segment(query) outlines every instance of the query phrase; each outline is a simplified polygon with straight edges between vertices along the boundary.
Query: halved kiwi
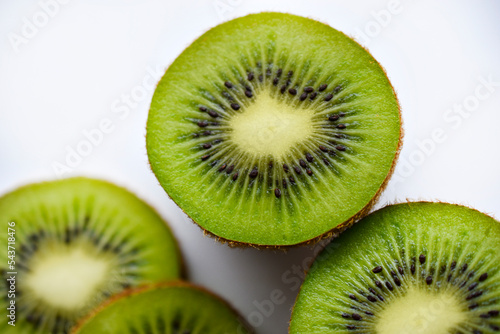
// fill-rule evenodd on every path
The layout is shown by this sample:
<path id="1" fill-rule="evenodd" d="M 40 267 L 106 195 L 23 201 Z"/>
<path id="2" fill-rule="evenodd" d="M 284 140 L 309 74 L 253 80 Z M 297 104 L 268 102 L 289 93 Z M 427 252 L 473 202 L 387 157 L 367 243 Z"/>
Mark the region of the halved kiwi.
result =
<path id="1" fill-rule="evenodd" d="M 482 213 L 462 206 L 440 203 L 417 202 L 389 206 L 366 217 L 327 246 L 311 267 L 299 294 L 293 311 L 290 327 L 290 334 L 338 333 L 417 334 L 500 333 L 500 223 Z"/>
<path id="2" fill-rule="evenodd" d="M 232 242 L 266 246 L 294 245 L 337 232 L 367 212 L 386 183 L 393 169 L 400 145 L 401 125 L 398 101 L 384 70 L 368 52 L 344 34 L 320 22 L 293 15 L 277 13 L 261 13 L 239 18 L 220 25 L 203 34 L 175 60 L 159 83 L 153 98 L 147 124 L 147 150 L 152 169 L 169 196 L 202 228 L 219 237 Z"/>
<path id="3" fill-rule="evenodd" d="M 154 210 L 126 190 L 105 182 L 84 178 L 68 179 L 25 186 L 0 198 L 0 221 L 2 225 L 0 232 L 0 267 L 2 279 L 0 285 L 1 307 L 10 317 L 3 316 L 0 326 L 0 332 L 4 334 L 24 333 L 53 334 L 68 333 L 74 323 L 106 298 L 127 288 L 143 284 L 176 279 L 181 276 L 181 257 L 175 239 L 167 226 Z M 15 327 L 7 323 L 14 320 Z"/>
<path id="4" fill-rule="evenodd" d="M 73 329 L 72 334 L 147 334 L 151 333 L 166 334 L 241 334 L 250 333 L 245 324 L 228 304 L 208 291 L 190 284 L 182 282 L 174 282 L 143 287 L 126 291 L 101 305 L 97 310 L 84 319 Z"/>

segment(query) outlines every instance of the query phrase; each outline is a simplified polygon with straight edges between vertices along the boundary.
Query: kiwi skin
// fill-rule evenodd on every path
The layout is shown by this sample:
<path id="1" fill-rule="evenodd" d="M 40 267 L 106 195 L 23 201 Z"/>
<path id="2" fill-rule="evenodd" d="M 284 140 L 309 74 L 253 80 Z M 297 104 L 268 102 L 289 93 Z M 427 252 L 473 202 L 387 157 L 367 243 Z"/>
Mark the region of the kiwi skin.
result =
<path id="1" fill-rule="evenodd" d="M 161 283 L 150 284 L 128 289 L 123 291 L 122 292 L 111 297 L 81 319 L 71 330 L 70 334 L 77 334 L 85 323 L 91 319 L 98 313 L 112 304 L 116 301 L 126 297 L 135 295 L 140 293 L 158 288 L 167 287 L 187 287 L 196 289 L 209 295 L 220 301 L 228 307 L 233 313 L 238 314 L 238 311 L 227 302 L 205 288 L 198 286 L 179 280 L 180 281 L 159 282 Z M 244 318 L 240 316 L 239 320 L 243 325 L 248 334 L 255 334 L 251 327 Z"/>
<path id="2" fill-rule="evenodd" d="M 218 236 L 204 228 L 193 219 L 175 200 L 175 199 L 166 192 L 168 197 L 181 209 L 191 222 L 195 223 L 203 232 L 203 234 L 213 238 L 218 242 L 225 244 L 232 248 L 243 248 L 252 247 L 258 249 L 280 249 L 284 250 L 302 246 L 315 244 L 324 239 L 335 238 L 348 228 L 361 219 L 369 214 L 376 203 L 387 186 L 395 170 L 403 143 L 404 133 L 402 113 L 397 93 L 392 83 L 388 80 L 398 106 L 398 113 L 400 125 L 400 134 L 397 148 L 390 168 L 386 176 L 379 189 L 368 203 L 352 217 L 328 231 L 316 237 L 296 244 L 286 245 L 269 245 L 249 243 L 233 240 Z M 352 37 L 339 30 L 340 33 L 353 41 L 367 52 L 371 57 L 371 54 L 368 49 L 360 44 Z M 372 56 L 373 61 L 382 69 L 387 79 L 388 77 L 387 72 L 383 66 Z M 148 164 L 154 175 L 154 170 L 148 154 Z M 194 42 L 201 37 L 197 37 L 185 50 L 189 49 Z M 329 25 L 320 21 L 308 18 L 324 25 Z M 276 12 L 262 12 L 259 14 L 272 14 Z M 164 73 L 167 73 L 171 66 L 169 66 Z M 157 86 L 163 78 L 158 81 Z M 256 15 L 250 14 L 246 16 Z"/>
<path id="3" fill-rule="evenodd" d="M 407 204 L 412 205 L 410 204 L 427 203 L 436 203 L 447 204 L 459 207 L 464 207 L 486 216 L 490 217 L 492 219 L 496 220 L 496 218 L 489 214 L 480 211 L 470 206 L 462 204 L 451 203 L 443 201 L 405 201 L 390 203 L 383 207 L 376 211 L 378 211 L 390 206 L 403 204 Z M 305 271 L 304 281 L 306 280 L 310 270 L 313 265 L 316 261 L 321 255 L 325 249 L 330 244 L 326 244 L 316 255 L 313 261 L 309 261 L 309 268 L 303 270 Z M 295 311 L 295 307 L 297 303 L 299 296 L 302 292 L 303 284 L 302 284 L 297 294 L 293 305 L 291 311 L 291 315 L 290 320 L 288 326 L 288 332 L 292 331 L 290 327 L 291 325 L 291 320 L 293 317 Z M 351 226 L 349 226 L 343 229 L 345 230 Z"/>

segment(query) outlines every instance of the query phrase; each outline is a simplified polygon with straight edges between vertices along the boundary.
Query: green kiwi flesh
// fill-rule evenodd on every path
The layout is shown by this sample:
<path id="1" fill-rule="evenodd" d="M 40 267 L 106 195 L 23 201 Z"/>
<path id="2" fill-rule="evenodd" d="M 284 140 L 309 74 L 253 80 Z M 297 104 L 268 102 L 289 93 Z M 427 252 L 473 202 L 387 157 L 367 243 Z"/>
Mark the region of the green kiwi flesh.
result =
<path id="1" fill-rule="evenodd" d="M 293 15 L 277 13 L 251 14 L 222 24 L 202 35 L 179 56 L 168 69 L 158 85 L 152 101 L 147 124 L 147 150 L 152 170 L 170 197 L 203 229 L 220 238 L 237 243 L 265 246 L 283 246 L 304 243 L 345 227 L 364 214 L 377 197 L 392 172 L 400 145 L 401 125 L 398 101 L 384 70 L 368 52 L 344 34 L 320 22 Z"/>
<path id="2" fill-rule="evenodd" d="M 174 282 L 127 291 L 107 302 L 85 319 L 73 330 L 71 334 L 222 334 L 242 334 L 249 333 L 244 323 L 240 321 L 239 317 L 233 309 L 223 301 L 214 295 L 198 287 L 182 282 Z"/>
<path id="3" fill-rule="evenodd" d="M 106 182 L 84 178 L 74 178 L 25 186 L 0 198 L 0 221 L 4 225 L 0 231 L 0 267 L 2 279 L 0 284 L 1 308 L 5 311 L 15 300 L 15 327 L 9 325 L 6 317 L 0 323 L 0 333 L 5 334 L 23 333 L 52 334 L 68 333 L 75 322 L 110 296 L 130 287 L 162 281 L 178 279 L 181 275 L 181 258 L 176 241 L 165 223 L 154 210 L 126 190 Z M 12 281 L 6 280 L 16 275 L 15 285 L 11 286 Z M 7 267 L 8 261 L 15 261 L 12 268 Z M 7 253 L 8 244 L 15 253 Z M 16 224 L 8 231 L 10 221 Z M 3 299 L 12 293 L 15 289 L 15 296 Z"/>
<path id="4" fill-rule="evenodd" d="M 338 333 L 397 334 L 499 333 L 500 326 L 500 223 L 490 217 L 475 210 L 453 204 L 416 202 L 389 206 L 374 213 L 363 219 L 327 246 L 314 262 L 302 286 L 293 310 L 290 327 L 290 334 Z"/>

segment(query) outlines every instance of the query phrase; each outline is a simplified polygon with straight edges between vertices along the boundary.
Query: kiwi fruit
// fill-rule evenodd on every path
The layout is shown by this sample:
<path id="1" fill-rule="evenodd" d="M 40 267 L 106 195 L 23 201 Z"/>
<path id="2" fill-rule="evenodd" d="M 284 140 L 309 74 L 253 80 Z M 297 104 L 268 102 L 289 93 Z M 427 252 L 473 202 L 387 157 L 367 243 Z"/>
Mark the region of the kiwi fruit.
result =
<path id="1" fill-rule="evenodd" d="M 293 310 L 290 327 L 290 334 L 339 333 L 415 334 L 500 333 L 500 223 L 488 216 L 470 208 L 442 203 L 415 202 L 389 206 L 374 213 L 363 219 L 330 243 L 320 254 L 311 267 L 302 286 Z"/>
<path id="2" fill-rule="evenodd" d="M 231 307 L 219 298 L 206 290 L 184 282 L 172 282 L 128 290 L 106 302 L 84 319 L 72 330 L 71 334 L 213 334 L 241 334 L 250 333 L 245 324 Z"/>
<path id="3" fill-rule="evenodd" d="M 2 225 L 0 232 L 0 267 L 2 279 L 0 283 L 1 306 L 4 315 L 0 325 L 0 333 L 5 334 L 23 333 L 52 334 L 68 333 L 76 321 L 93 309 L 108 297 L 131 287 L 157 282 L 178 279 L 182 273 L 181 257 L 176 241 L 165 223 L 154 210 L 126 190 L 106 182 L 85 178 L 72 178 L 24 186 L 0 198 L 0 221 Z M 15 327 L 7 323 L 13 318 L 5 318 L 5 313 L 15 316 Z M 12 302 L 16 303 L 12 311 Z"/>
<path id="4" fill-rule="evenodd" d="M 305 243 L 335 234 L 365 214 L 375 201 L 391 175 L 399 151 L 402 133 L 399 104 L 395 93 L 383 69 L 369 53 L 349 37 L 325 24 L 307 18 L 281 13 L 261 13 L 250 15 L 224 23 L 208 31 L 191 44 L 171 65 L 159 83 L 153 97 L 147 123 L 147 152 L 152 169 L 164 189 L 188 216 L 212 235 L 233 245 L 247 245 L 277 247 Z"/>

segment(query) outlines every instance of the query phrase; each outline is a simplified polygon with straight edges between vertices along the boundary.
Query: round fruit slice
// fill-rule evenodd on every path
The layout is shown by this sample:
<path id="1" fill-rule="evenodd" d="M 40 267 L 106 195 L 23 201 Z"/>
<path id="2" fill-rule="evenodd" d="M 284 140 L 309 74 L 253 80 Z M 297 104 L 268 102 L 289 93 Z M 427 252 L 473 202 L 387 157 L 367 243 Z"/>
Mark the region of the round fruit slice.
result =
<path id="1" fill-rule="evenodd" d="M 193 334 L 241 334 L 250 333 L 235 311 L 226 303 L 214 295 L 202 289 L 183 282 L 174 282 L 127 291 L 107 302 L 81 322 L 71 333 L 76 334 L 140 334 L 144 333 Z"/>
<path id="2" fill-rule="evenodd" d="M 200 37 L 175 60 L 159 83 L 153 98 L 147 124 L 147 148 L 152 169 L 169 196 L 202 228 L 219 237 L 237 243 L 274 246 L 299 244 L 338 232 L 366 213 L 385 185 L 393 169 L 400 145 L 401 127 L 398 101 L 384 71 L 373 57 L 359 45 L 339 31 L 316 21 L 288 14 L 264 13 L 246 16 L 217 26 Z"/>
<path id="3" fill-rule="evenodd" d="M 470 333 L 474 334 L 499 333 L 500 326 L 500 223 L 477 211 L 457 205 L 419 202 L 390 206 L 376 212 L 365 218 L 326 247 L 313 264 L 300 291 L 293 311 L 290 328 L 290 334 L 338 333 L 426 334 Z"/>
<path id="4" fill-rule="evenodd" d="M 1 307 L 9 316 L 0 322 L 0 332 L 4 334 L 19 333 L 56 334 L 67 333 L 74 323 L 106 298 L 131 286 L 180 278 L 181 270 L 181 260 L 176 241 L 169 229 L 155 211 L 128 191 L 105 182 L 83 178 L 69 179 L 26 186 L 0 198 L 0 220 L 2 227 L 0 234 L 0 266 L 2 280 L 0 284 Z"/>

